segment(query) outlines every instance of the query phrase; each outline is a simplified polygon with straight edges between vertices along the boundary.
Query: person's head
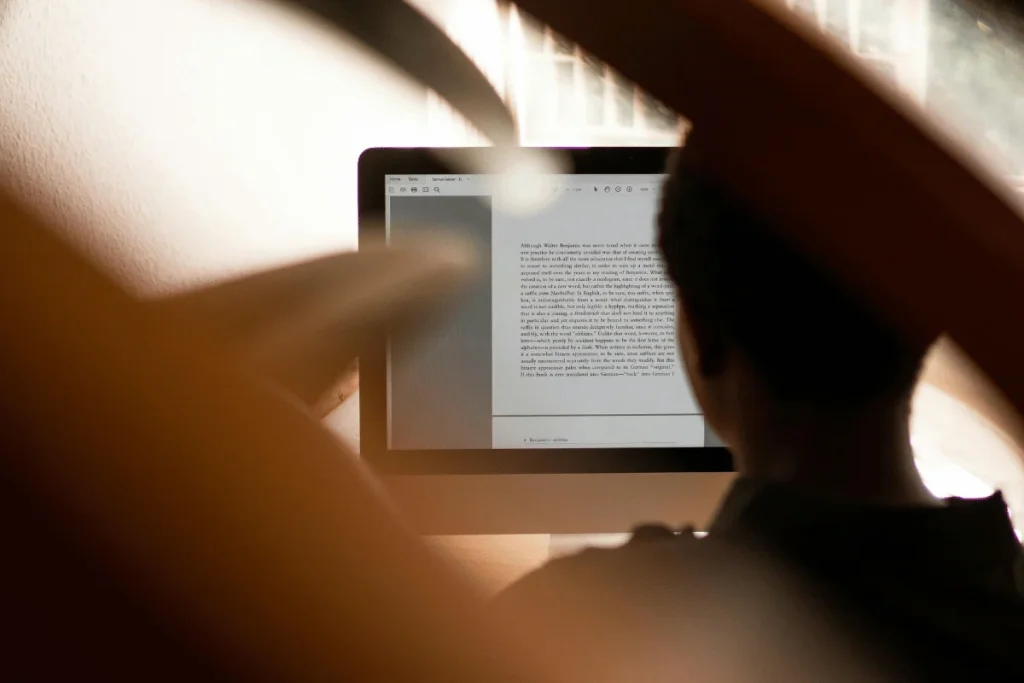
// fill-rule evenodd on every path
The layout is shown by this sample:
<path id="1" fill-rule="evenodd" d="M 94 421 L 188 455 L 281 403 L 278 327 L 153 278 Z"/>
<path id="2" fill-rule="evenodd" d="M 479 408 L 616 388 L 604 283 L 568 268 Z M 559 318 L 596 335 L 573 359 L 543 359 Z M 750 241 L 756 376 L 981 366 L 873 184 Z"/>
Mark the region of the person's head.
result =
<path id="1" fill-rule="evenodd" d="M 706 173 L 700 150 L 689 144 L 674 157 L 664 189 L 659 221 L 659 243 L 668 275 L 676 286 L 679 299 L 678 331 L 682 355 L 696 395 L 712 428 L 730 445 L 754 411 L 777 416 L 782 409 L 788 418 L 821 415 L 836 417 L 907 407 L 926 349 L 910 345 L 822 269 L 779 237 L 770 220 L 739 200 Z"/>

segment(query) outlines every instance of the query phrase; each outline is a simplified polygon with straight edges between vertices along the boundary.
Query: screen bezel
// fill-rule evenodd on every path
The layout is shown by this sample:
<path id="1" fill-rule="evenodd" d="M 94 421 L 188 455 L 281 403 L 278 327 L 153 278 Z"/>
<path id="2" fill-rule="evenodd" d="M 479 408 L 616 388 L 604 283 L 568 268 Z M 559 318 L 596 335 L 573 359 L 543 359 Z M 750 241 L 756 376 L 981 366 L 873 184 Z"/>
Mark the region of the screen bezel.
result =
<path id="1" fill-rule="evenodd" d="M 360 448 L 363 459 L 382 474 L 403 475 L 555 474 L 733 472 L 732 458 L 724 447 L 552 449 L 390 450 L 387 446 L 387 339 L 381 338 L 370 342 L 360 357 Z M 386 175 L 421 175 L 454 173 L 441 159 L 450 154 L 483 162 L 494 153 L 493 148 L 373 148 L 362 152 L 358 164 L 358 236 L 360 246 L 379 242 L 384 238 L 385 180 Z M 664 172 L 671 147 L 593 147 L 561 149 L 571 164 L 570 174 L 658 174 Z"/>

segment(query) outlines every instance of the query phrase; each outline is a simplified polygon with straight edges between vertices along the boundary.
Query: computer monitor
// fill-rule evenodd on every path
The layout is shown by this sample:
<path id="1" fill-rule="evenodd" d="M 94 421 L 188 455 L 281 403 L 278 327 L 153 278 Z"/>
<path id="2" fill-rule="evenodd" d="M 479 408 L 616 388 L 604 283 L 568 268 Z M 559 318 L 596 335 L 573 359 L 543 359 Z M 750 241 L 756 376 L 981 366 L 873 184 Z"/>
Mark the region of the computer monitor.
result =
<path id="1" fill-rule="evenodd" d="M 481 265 L 480 277 L 438 319 L 414 335 L 378 339 L 360 360 L 360 427 L 362 456 L 382 477 L 411 522 L 423 533 L 618 533 L 644 522 L 704 525 L 731 478 L 731 457 L 705 423 L 679 360 L 675 332 L 675 299 L 656 250 L 655 222 L 667 148 L 598 148 L 559 150 L 572 162 L 570 172 L 530 177 L 530 209 L 503 193 L 522 177 L 452 173 L 440 159 L 479 156 L 475 168 L 492 168 L 483 157 L 495 151 L 477 148 L 457 150 L 370 149 L 359 158 L 360 242 L 398 241 L 441 228 L 473 245 Z"/>

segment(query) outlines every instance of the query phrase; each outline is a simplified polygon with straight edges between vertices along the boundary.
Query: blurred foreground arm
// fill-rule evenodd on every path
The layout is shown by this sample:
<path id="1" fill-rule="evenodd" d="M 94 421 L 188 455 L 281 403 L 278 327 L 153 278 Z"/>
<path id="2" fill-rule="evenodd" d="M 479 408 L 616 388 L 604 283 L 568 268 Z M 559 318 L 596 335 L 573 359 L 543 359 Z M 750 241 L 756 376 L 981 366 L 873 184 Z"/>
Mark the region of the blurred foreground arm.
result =
<path id="1" fill-rule="evenodd" d="M 102 671 L 107 680 L 168 680 L 175 671 L 193 681 L 223 679 L 195 662 L 218 662 L 231 678 L 286 681 L 549 680 L 536 661 L 500 639 L 486 625 L 479 599 L 460 578 L 418 544 L 388 507 L 354 459 L 300 408 L 290 404 L 179 319 L 151 315 L 6 198 L 0 198 L 4 250 L 0 250 L 0 308 L 5 334 L 0 337 L 0 376 L 4 377 L 0 514 L 8 545 L 1 580 L 6 628 L 5 680 L 55 680 L 71 672 Z M 394 252 L 387 275 L 353 293 L 352 311 L 371 304 L 376 312 L 408 312 L 439 293 L 432 285 L 460 277 L 465 261 L 437 252 Z M 167 627 L 188 643 L 125 649 L 121 644 L 167 640 Z M 69 642 L 75 649 L 53 653 L 52 648 Z"/>

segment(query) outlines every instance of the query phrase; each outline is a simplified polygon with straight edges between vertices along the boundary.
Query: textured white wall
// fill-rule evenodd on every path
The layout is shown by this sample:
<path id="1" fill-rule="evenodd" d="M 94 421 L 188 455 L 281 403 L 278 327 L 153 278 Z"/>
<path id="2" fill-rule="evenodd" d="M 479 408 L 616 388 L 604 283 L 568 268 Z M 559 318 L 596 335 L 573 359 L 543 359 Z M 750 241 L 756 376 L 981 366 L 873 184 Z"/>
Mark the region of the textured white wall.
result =
<path id="1" fill-rule="evenodd" d="M 156 293 L 355 244 L 356 158 L 365 146 L 426 144 L 424 94 L 352 46 L 345 47 L 336 36 L 258 0 L 10 0 L 0 3 L 0 165 L 17 179 L 16 190 L 64 223 L 67 234 L 140 293 Z"/>

